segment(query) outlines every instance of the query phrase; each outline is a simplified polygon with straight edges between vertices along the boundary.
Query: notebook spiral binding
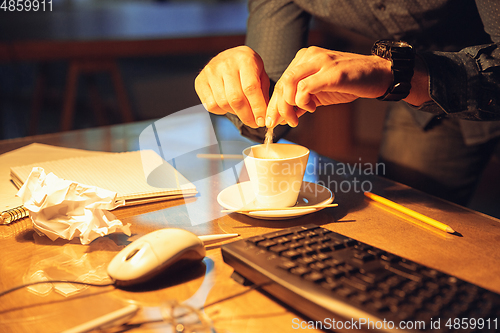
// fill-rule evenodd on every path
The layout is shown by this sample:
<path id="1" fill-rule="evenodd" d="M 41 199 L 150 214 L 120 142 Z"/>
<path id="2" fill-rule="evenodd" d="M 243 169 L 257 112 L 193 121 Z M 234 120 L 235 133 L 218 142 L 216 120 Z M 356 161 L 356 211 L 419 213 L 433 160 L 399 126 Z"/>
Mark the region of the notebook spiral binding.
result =
<path id="1" fill-rule="evenodd" d="M 29 215 L 29 212 L 22 206 L 18 206 L 20 207 L 13 208 L 5 211 L 1 213 L 0 220 L 0 224 L 8 224 L 14 221 L 16 221 L 25 217 Z"/>

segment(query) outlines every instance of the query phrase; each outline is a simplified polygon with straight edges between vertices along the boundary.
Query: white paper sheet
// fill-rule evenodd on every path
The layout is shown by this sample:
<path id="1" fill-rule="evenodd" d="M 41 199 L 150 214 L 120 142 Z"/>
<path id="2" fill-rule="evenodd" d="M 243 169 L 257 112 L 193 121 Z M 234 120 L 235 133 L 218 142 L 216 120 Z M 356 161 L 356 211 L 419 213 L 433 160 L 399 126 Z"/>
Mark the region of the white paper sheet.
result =
<path id="1" fill-rule="evenodd" d="M 125 225 L 108 211 L 125 204 L 123 200 L 117 200 L 117 193 L 96 187 L 82 184 L 72 181 L 59 178 L 52 173 L 46 174 L 43 168 L 35 167 L 17 194 L 21 199 L 25 208 L 29 211 L 29 215 L 36 231 L 45 235 L 52 240 L 59 238 L 70 240 L 79 236 L 81 244 L 88 244 L 97 238 L 116 232 L 122 232 L 130 236 L 130 224 Z"/>

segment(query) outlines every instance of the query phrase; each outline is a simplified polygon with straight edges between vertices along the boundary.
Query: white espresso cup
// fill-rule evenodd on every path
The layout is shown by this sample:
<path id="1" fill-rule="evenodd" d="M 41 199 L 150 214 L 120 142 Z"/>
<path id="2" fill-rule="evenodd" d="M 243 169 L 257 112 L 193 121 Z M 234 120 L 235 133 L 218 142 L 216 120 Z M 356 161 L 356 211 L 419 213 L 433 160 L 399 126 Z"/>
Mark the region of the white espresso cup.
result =
<path id="1" fill-rule="evenodd" d="M 269 144 L 269 148 L 262 144 L 249 147 L 243 151 L 244 161 L 258 206 L 268 208 L 273 208 L 290 207 L 296 204 L 301 187 L 308 160 L 309 150 L 303 146 L 292 144 Z"/>

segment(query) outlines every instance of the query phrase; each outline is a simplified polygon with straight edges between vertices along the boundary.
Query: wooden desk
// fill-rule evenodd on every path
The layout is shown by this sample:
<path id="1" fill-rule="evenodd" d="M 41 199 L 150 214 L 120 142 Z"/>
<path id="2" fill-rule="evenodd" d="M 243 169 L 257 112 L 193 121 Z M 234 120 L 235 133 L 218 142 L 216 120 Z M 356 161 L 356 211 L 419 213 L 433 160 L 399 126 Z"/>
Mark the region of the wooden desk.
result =
<path id="1" fill-rule="evenodd" d="M 186 213 L 187 202 L 180 200 L 114 210 L 115 215 L 125 223 L 130 223 L 134 238 L 162 227 L 179 227 L 188 229 L 198 234 L 236 232 L 245 237 L 290 226 L 313 223 L 464 279 L 500 293 L 500 250 L 498 246 L 500 239 L 500 221 L 432 197 L 376 176 L 361 176 L 358 181 L 370 181 L 374 192 L 448 224 L 463 236 L 450 235 L 417 223 L 364 199 L 362 194 L 356 192 L 351 181 L 351 190 L 346 192 L 347 184 L 341 181 L 354 178 L 338 175 L 342 172 L 323 167 L 334 166 L 332 161 L 312 153 L 311 163 L 316 167 L 309 170 L 308 180 L 316 179 L 331 186 L 336 195 L 335 201 L 339 206 L 295 219 L 282 221 L 267 221 L 234 214 L 226 215 L 204 224 L 192 226 Z M 122 290 L 111 287 L 84 289 L 67 298 L 53 291 L 42 297 L 25 288 L 3 297 L 0 302 L 0 332 L 54 332 L 66 329 L 134 302 L 142 306 L 143 310 L 132 321 L 136 323 L 159 317 L 158 307 L 168 300 L 174 299 L 200 305 L 232 295 L 246 289 L 231 279 L 232 268 L 222 261 L 220 249 L 216 246 L 210 246 L 204 264 L 180 275 L 164 276 L 163 282 L 154 284 L 142 290 Z M 113 255 L 129 241 L 125 235 L 116 234 L 99 239 L 87 246 L 75 242 L 59 241 L 53 242 L 34 233 L 28 220 L 24 219 L 10 225 L 0 227 L 0 248 L 2 252 L 0 270 L 0 291 L 22 284 L 24 279 L 38 267 L 70 277 L 77 272 L 102 272 Z M 301 316 L 255 290 L 244 295 L 207 308 L 205 313 L 212 319 L 217 332 L 293 332 L 292 320 Z M 10 140 L 0 142 L 0 154 L 33 142 L 78 148 L 108 151 L 124 151 L 138 149 L 138 136 L 150 122 L 137 123 Z M 160 332 L 166 328 L 162 322 L 129 328 L 131 332 L 142 331 Z M 189 125 L 166 129 L 173 136 L 187 130 Z M 202 193 L 215 198 L 220 189 L 213 188 L 211 193 Z M 204 131 L 196 130 L 198 139 L 203 139 Z M 334 191 L 335 182 L 341 187 Z"/>

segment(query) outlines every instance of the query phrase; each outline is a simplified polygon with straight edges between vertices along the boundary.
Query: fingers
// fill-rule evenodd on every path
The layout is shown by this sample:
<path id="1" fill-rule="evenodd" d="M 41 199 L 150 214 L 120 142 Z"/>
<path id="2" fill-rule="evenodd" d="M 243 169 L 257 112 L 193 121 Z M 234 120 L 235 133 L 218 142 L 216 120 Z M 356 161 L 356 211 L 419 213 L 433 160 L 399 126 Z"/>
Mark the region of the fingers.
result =
<path id="1" fill-rule="evenodd" d="M 295 100 L 296 105 L 300 108 L 308 111 L 309 112 L 314 112 L 314 111 L 318 105 L 316 102 L 315 94 L 321 92 L 324 85 L 322 81 L 323 81 L 324 77 L 317 72 L 309 76 L 304 78 L 297 83 L 297 87 L 296 91 Z"/>
<path id="2" fill-rule="evenodd" d="M 272 128 L 279 124 L 287 124 L 292 127 L 296 127 L 298 124 L 298 118 L 308 111 L 299 108 L 295 106 L 290 105 L 283 100 L 279 98 L 280 94 L 280 85 L 277 84 L 277 90 L 276 88 L 269 102 L 267 110 L 266 119 L 266 127 Z"/>
<path id="3" fill-rule="evenodd" d="M 308 93 L 307 86 L 303 85 L 304 80 L 308 80 L 312 76 L 316 76 L 321 69 L 324 62 L 317 59 L 320 49 L 316 47 L 311 47 L 306 49 L 301 49 L 285 71 L 280 79 L 283 86 L 283 98 L 289 105 L 295 105 L 310 112 L 314 112 L 316 106 L 311 99 Z"/>
<path id="4" fill-rule="evenodd" d="M 254 51 L 247 47 L 238 47 L 222 52 L 209 62 L 195 80 L 195 89 L 203 104 L 209 112 L 217 114 L 233 113 L 237 115 L 244 124 L 254 128 L 265 125 L 265 118 L 269 93 L 269 79 L 266 73 L 261 59 Z"/>
<path id="5" fill-rule="evenodd" d="M 295 99 L 296 91 L 296 87 L 301 78 L 307 74 L 300 72 L 298 72 L 294 69 L 297 65 L 303 58 L 307 50 L 304 48 L 299 50 L 294 58 L 285 71 L 280 79 L 283 85 L 282 93 L 283 97 L 288 104 L 292 105 L 296 105 Z"/>
<path id="6" fill-rule="evenodd" d="M 277 98 L 275 93 L 273 93 L 268 104 L 266 115 L 265 124 L 267 128 L 274 128 L 280 121 L 281 123 L 280 117 L 277 106 Z"/>
<path id="7" fill-rule="evenodd" d="M 247 102 L 244 108 L 239 112 L 246 112 L 248 118 L 253 118 L 253 122 L 259 127 L 265 126 L 265 118 L 269 96 L 268 92 L 270 83 L 267 75 L 263 69 L 258 73 L 245 66 L 241 70 L 240 77 L 242 92 Z"/>
<path id="8" fill-rule="evenodd" d="M 279 84 L 275 90 L 277 97 L 277 103 L 278 111 L 281 117 L 287 122 L 289 126 L 294 127 L 298 126 L 298 118 L 296 114 L 294 105 L 290 105 L 284 98 L 280 98 L 283 94 L 283 85 Z"/>
<path id="9" fill-rule="evenodd" d="M 220 100 L 226 103 L 225 108 L 230 110 L 228 112 L 236 114 L 244 124 L 254 128 L 258 127 L 257 125 L 248 100 L 243 91 L 243 86 L 240 75 L 235 75 L 231 73 L 223 73 L 224 92 L 219 95 Z"/>
<path id="10" fill-rule="evenodd" d="M 266 127 L 272 127 L 278 123 L 280 116 L 284 122 L 293 127 L 298 125 L 298 118 L 306 112 L 314 112 L 317 106 L 315 97 L 307 93 L 307 88 L 302 85 L 302 81 L 316 74 L 321 68 L 321 63 L 310 60 L 317 50 L 313 48 L 299 50 L 294 58 L 276 84 L 271 100 L 268 106 L 267 112 Z"/>
<path id="11" fill-rule="evenodd" d="M 214 95 L 218 95 L 212 91 L 212 85 L 215 91 L 220 91 L 223 89 L 217 89 L 215 84 L 210 85 L 206 76 L 206 74 L 203 70 L 195 79 L 195 89 L 202 103 L 206 110 L 212 113 L 222 115 L 227 113 L 228 111 L 221 108 L 216 101 Z M 220 84 L 222 85 L 222 80 Z"/>

